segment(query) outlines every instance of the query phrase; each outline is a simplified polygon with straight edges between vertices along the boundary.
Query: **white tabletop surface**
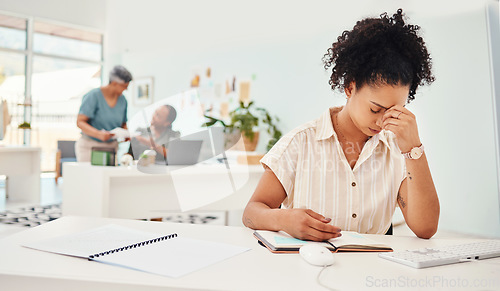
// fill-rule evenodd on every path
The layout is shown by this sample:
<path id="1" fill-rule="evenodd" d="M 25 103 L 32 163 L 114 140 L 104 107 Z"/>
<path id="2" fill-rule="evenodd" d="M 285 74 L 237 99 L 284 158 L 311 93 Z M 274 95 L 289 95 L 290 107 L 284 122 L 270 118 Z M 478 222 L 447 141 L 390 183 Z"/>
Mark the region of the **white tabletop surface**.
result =
<path id="1" fill-rule="evenodd" d="M 245 165 L 233 163 L 229 165 L 229 169 L 222 163 L 214 163 L 210 164 L 202 163 L 186 166 L 180 166 L 152 165 L 144 168 L 149 169 L 156 174 L 167 174 L 172 171 L 178 171 L 181 173 L 191 174 L 202 173 L 225 173 L 229 171 L 233 173 L 247 173 L 251 172 L 260 173 L 264 173 L 264 168 L 260 165 Z M 63 164 L 65 168 L 74 167 L 86 170 L 98 171 L 111 176 L 121 176 L 150 175 L 146 172 L 141 172 L 136 165 L 128 166 L 99 166 L 91 165 L 90 162 L 67 162 Z"/>
<path id="2" fill-rule="evenodd" d="M 0 146 L 0 152 L 10 152 L 29 151 L 41 151 L 41 148 L 39 147 L 35 147 L 23 145 L 13 146 L 15 145 L 7 145 L 3 146 Z"/>
<path id="3" fill-rule="evenodd" d="M 309 265 L 297 254 L 273 254 L 259 245 L 252 235 L 252 230 L 240 227 L 180 224 L 104 218 L 64 217 L 55 221 L 21 232 L 0 240 L 0 281 L 2 290 L 177 290 L 324 290 L 315 280 L 321 268 Z M 176 232 L 180 235 L 191 238 L 217 241 L 252 248 L 249 251 L 180 278 L 174 279 L 76 258 L 53 254 L 25 248 L 21 244 L 98 227 L 110 223 L 152 232 L 165 233 Z M 500 257 L 479 262 L 464 263 L 424 269 L 415 269 L 378 258 L 377 253 L 335 253 L 336 262 L 324 272 L 321 278 L 322 282 L 336 290 L 386 290 L 390 289 L 437 290 L 500 290 Z M 477 239 L 460 238 L 423 240 L 415 237 L 405 237 L 374 235 L 367 235 L 371 239 L 390 245 L 395 251 L 400 250 L 434 246 L 441 246 L 476 241 Z"/>

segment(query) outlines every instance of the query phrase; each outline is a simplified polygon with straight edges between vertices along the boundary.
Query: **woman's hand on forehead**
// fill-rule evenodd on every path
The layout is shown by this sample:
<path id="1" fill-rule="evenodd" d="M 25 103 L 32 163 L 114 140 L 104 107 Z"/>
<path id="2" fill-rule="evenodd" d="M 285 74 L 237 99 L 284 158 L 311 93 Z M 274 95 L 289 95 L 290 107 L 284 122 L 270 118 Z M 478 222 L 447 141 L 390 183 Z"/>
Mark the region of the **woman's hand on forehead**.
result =
<path id="1" fill-rule="evenodd" d="M 406 152 L 415 147 L 420 146 L 420 142 L 416 120 L 416 116 L 402 105 L 395 105 L 387 109 L 382 118 L 382 129 L 388 130 L 392 132 L 396 135 L 398 144 L 402 152 Z"/>

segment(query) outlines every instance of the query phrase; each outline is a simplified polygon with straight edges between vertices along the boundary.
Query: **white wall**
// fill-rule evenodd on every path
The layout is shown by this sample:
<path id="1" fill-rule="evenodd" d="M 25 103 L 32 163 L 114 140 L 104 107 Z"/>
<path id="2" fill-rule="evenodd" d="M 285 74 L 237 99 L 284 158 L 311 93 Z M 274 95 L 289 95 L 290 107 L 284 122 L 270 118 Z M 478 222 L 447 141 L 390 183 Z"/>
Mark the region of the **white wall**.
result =
<path id="1" fill-rule="evenodd" d="M 132 0 L 124 1 L 111 0 L 108 7 L 109 15 L 108 37 L 110 45 L 108 52 L 110 61 L 121 62 L 131 70 L 135 76 L 154 76 L 156 81 L 154 95 L 158 98 L 164 98 L 188 88 L 193 71 L 211 66 L 214 80 L 222 80 L 233 75 L 245 79 L 256 73 L 257 78 L 251 87 L 252 97 L 256 104 L 268 108 L 283 120 L 282 127 L 286 132 L 306 120 L 314 119 L 319 113 L 332 104 L 332 99 L 325 74 L 321 68 L 321 58 L 334 36 L 341 32 L 341 28 L 331 24 L 331 12 L 324 10 L 325 1 L 312 5 L 290 7 L 290 3 L 282 1 L 170 1 L 147 0 L 140 3 Z M 294 105 L 303 110 L 302 115 L 297 118 L 297 112 L 290 113 L 291 108 L 284 108 L 280 105 L 288 102 L 294 99 Z M 125 8 L 118 11 L 110 9 L 119 3 Z M 356 16 L 349 16 L 349 25 L 356 20 Z M 131 115 L 138 109 L 131 106 Z M 311 97 L 315 99 L 314 104 L 310 104 Z"/>
<path id="2" fill-rule="evenodd" d="M 420 20 L 444 17 L 479 7 L 482 2 L 457 4 L 452 1 L 441 1 L 439 6 L 432 1 L 357 1 L 309 1 L 300 5 L 289 1 L 223 1 L 219 0 L 205 1 L 188 0 L 182 1 L 145 0 L 140 2 L 133 0 L 109 0 L 107 8 L 107 36 L 108 42 L 105 72 L 114 65 L 120 63 L 128 67 L 135 76 L 155 76 L 154 94 L 156 99 L 165 98 L 188 88 L 193 71 L 211 66 L 214 80 L 223 80 L 232 74 L 245 79 L 256 73 L 257 79 L 252 85 L 252 97 L 258 105 L 265 106 L 282 119 L 282 127 L 285 132 L 304 122 L 314 119 L 329 106 L 343 103 L 345 99 L 339 94 L 331 91 L 328 84 L 328 75 L 322 68 L 321 59 L 327 48 L 343 30 L 352 28 L 357 19 L 367 16 L 375 16 L 384 11 L 394 12 L 399 7 L 404 7 L 412 21 L 420 24 Z M 435 45 L 447 47 L 451 44 L 441 37 Z M 433 25 L 447 28 L 447 23 L 436 21 Z M 300 108 L 300 113 L 289 106 L 281 106 L 288 103 Z M 139 110 L 131 104 L 130 115 Z M 431 30 L 424 26 L 424 33 Z M 458 29 L 451 28 L 460 33 Z"/>
<path id="3" fill-rule="evenodd" d="M 100 0 L 71 1 L 67 0 L 0 0 L 0 10 L 21 14 L 23 16 L 29 16 L 41 18 L 73 24 L 101 30 L 105 31 L 106 19 L 105 2 Z"/>
<path id="4" fill-rule="evenodd" d="M 493 116 L 490 65 L 485 5 L 478 5 L 469 9 L 446 14 L 439 17 L 430 17 L 422 18 L 421 25 L 426 28 L 426 40 L 433 57 L 436 76 L 437 80 L 432 86 L 422 91 L 421 97 L 408 108 L 416 113 L 422 140 L 425 145 L 431 168 L 440 199 L 441 207 L 440 228 L 445 229 L 488 236 L 500 236 L 499 191 L 497 181 L 499 175 L 496 163 L 496 156 L 494 128 L 495 121 Z"/>

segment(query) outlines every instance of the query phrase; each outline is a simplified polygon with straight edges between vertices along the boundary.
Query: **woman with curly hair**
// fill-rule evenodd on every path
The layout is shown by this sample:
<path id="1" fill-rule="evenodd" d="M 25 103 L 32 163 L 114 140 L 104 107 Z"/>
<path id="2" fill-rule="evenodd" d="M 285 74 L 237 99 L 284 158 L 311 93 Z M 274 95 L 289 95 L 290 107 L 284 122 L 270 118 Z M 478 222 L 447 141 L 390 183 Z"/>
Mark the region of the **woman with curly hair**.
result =
<path id="1" fill-rule="evenodd" d="M 341 230 L 378 234 L 387 233 L 390 228 L 393 214 L 398 204 L 410 229 L 420 238 L 431 238 L 437 230 L 439 215 L 439 201 L 419 135 L 415 115 L 404 106 L 413 100 L 418 86 L 433 83 L 431 59 L 423 40 L 419 35 L 419 27 L 405 23 L 405 16 L 400 8 L 392 17 L 384 13 L 378 18 L 369 18 L 358 21 L 352 30 L 343 32 L 327 51 L 323 58 L 325 69 L 331 69 L 330 86 L 345 92 L 347 99 L 345 106 L 330 108 L 318 119 L 298 127 L 283 137 L 266 155 L 261 161 L 265 171 L 243 214 L 243 223 L 250 228 L 278 231 L 282 230 L 299 239 L 321 241 L 341 236 Z"/>

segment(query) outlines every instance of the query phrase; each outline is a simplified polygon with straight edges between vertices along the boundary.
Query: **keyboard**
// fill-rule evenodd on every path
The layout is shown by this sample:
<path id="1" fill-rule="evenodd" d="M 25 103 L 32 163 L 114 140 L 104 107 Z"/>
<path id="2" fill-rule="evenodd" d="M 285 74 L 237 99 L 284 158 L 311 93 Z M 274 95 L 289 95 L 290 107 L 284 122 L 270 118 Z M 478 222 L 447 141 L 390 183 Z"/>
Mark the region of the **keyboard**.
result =
<path id="1" fill-rule="evenodd" d="M 427 248 L 412 250 L 399 251 L 387 253 L 379 253 L 379 257 L 389 260 L 415 268 L 424 268 L 442 265 L 458 263 L 467 261 L 491 258 L 496 257 L 500 257 L 500 240 L 490 240 L 478 242 L 443 247 Z"/>

